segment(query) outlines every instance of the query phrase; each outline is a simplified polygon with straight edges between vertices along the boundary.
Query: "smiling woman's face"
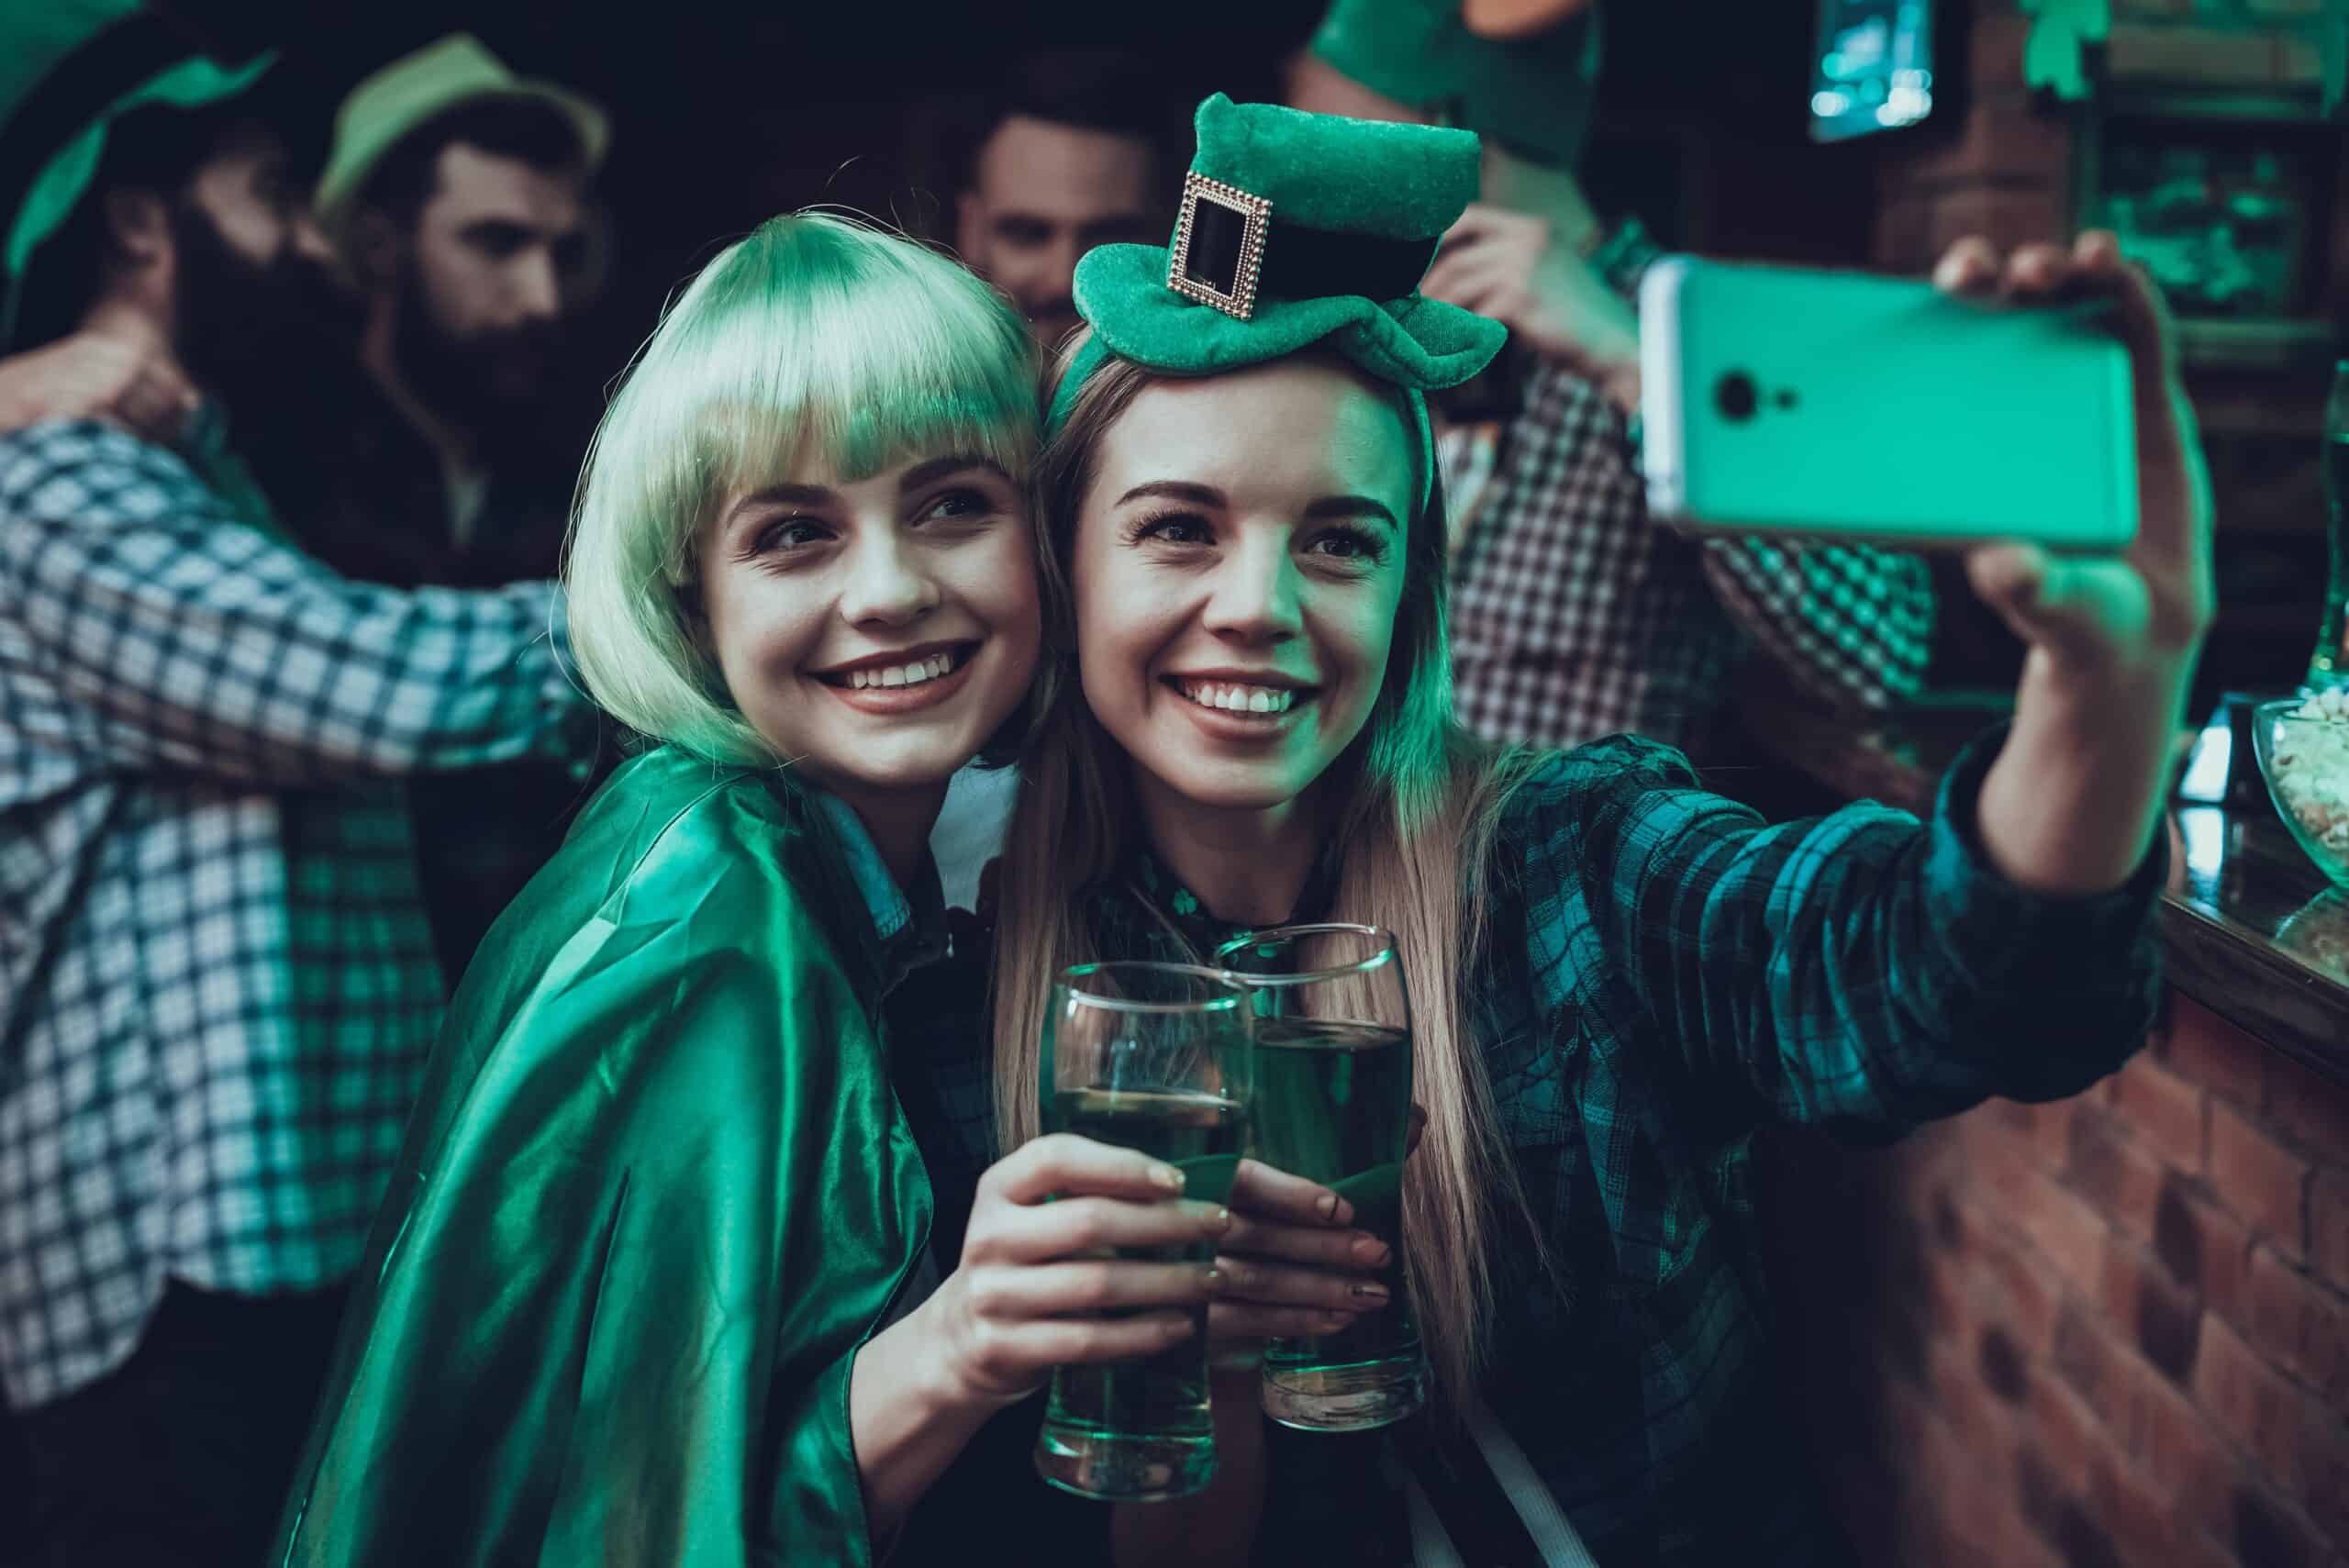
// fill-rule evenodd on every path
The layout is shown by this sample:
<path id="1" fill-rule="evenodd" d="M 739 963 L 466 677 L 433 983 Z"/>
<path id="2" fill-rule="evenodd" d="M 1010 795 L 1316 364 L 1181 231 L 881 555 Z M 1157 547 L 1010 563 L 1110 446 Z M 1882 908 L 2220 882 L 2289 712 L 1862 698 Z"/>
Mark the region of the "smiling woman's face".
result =
<path id="1" fill-rule="evenodd" d="M 1393 404 L 1334 364 L 1294 359 L 1209 379 L 1157 381 L 1144 387 L 1102 438 L 1074 533 L 1073 562 L 1081 681 L 1089 708 L 1138 765 L 1138 784 L 1204 806 L 1262 811 L 1299 797 L 1363 730 L 1383 685 L 1401 595 L 1411 474 L 1404 418 Z"/>
<path id="2" fill-rule="evenodd" d="M 733 701 L 758 733 L 817 783 L 857 806 L 884 793 L 941 789 L 955 770 L 971 761 L 1018 706 L 1034 674 L 1041 633 L 1034 562 L 1020 487 L 988 459 L 952 455 L 915 461 L 854 482 L 818 470 L 729 501 L 701 541 L 701 594 L 709 642 Z"/>

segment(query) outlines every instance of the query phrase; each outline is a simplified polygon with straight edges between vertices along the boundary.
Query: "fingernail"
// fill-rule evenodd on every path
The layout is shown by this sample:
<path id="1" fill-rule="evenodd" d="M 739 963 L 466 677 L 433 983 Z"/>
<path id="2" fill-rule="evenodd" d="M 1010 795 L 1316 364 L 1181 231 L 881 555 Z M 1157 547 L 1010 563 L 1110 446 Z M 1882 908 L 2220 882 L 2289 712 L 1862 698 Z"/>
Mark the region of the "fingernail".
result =
<path id="1" fill-rule="evenodd" d="M 1185 1186 L 1184 1173 L 1173 1166 L 1163 1164 L 1152 1164 L 1148 1171 L 1149 1179 L 1153 1184 L 1171 1192 L 1180 1192 Z"/>
<path id="2" fill-rule="evenodd" d="M 1350 1251 L 1353 1259 L 1366 1266 L 1384 1266 L 1391 1258 L 1391 1248 L 1377 1237 L 1365 1232 L 1358 1234 L 1352 1243 Z"/>
<path id="3" fill-rule="evenodd" d="M 1356 1298 L 1372 1301 L 1383 1304 L 1389 1299 L 1390 1294 L 1386 1286 L 1375 1282 L 1358 1282 L 1351 1286 L 1350 1294 Z"/>
<path id="4" fill-rule="evenodd" d="M 1220 1270 L 1211 1267 L 1204 1272 L 1203 1281 L 1206 1290 L 1211 1294 L 1218 1293 L 1223 1288 L 1224 1277 Z"/>
<path id="5" fill-rule="evenodd" d="M 1318 1210 L 1326 1220 L 1334 1225 L 1346 1225 L 1351 1223 L 1353 1212 L 1352 1206 L 1335 1193 L 1327 1193 L 1317 1205 Z"/>
<path id="6" fill-rule="evenodd" d="M 1232 1215 L 1227 1207 L 1217 1207 L 1204 1221 L 1205 1228 L 1210 1234 L 1220 1235 L 1228 1231 L 1232 1222 Z"/>
<path id="7" fill-rule="evenodd" d="M 1324 1333 L 1335 1333 L 1352 1325 L 1354 1320 L 1353 1314 L 1333 1311 L 1323 1314 L 1319 1321 L 1319 1330 Z"/>

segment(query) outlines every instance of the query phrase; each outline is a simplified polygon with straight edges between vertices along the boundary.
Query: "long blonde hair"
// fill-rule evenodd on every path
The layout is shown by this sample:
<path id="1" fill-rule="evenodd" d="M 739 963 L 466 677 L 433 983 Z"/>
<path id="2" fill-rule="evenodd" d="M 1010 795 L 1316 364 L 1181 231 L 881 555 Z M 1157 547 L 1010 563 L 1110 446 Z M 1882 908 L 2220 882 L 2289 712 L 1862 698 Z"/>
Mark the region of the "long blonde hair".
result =
<path id="1" fill-rule="evenodd" d="M 1414 1006 L 1414 1095 L 1429 1116 L 1420 1144 L 1405 1170 L 1404 1207 L 1411 1251 L 1409 1297 L 1443 1392 L 1455 1398 L 1475 1385 L 1494 1294 L 1487 1250 L 1501 1209 L 1527 1212 L 1480 1054 L 1458 1006 L 1462 988 L 1486 933 L 1486 867 L 1500 810 L 1537 758 L 1486 746 L 1453 723 L 1446 616 L 1446 545 L 1440 489 L 1407 529 L 1404 585 L 1386 679 L 1363 733 L 1320 784 L 1339 805 L 1328 827 L 1342 851 L 1332 918 L 1382 926 L 1395 934 Z M 1131 853 L 1139 823 L 1130 795 L 1130 763 L 1077 695 L 1070 562 L 1077 514 L 1094 478 L 1099 441 L 1153 374 L 1114 357 L 1093 373 L 1038 460 L 1037 550 L 1045 604 L 1047 654 L 1068 667 L 1038 742 L 1022 762 L 1022 786 L 1003 857 L 995 988 L 996 1111 L 1004 1149 L 1039 1135 L 1040 1040 L 1052 984 L 1067 964 L 1130 955 L 1099 953 L 1081 900 Z"/>

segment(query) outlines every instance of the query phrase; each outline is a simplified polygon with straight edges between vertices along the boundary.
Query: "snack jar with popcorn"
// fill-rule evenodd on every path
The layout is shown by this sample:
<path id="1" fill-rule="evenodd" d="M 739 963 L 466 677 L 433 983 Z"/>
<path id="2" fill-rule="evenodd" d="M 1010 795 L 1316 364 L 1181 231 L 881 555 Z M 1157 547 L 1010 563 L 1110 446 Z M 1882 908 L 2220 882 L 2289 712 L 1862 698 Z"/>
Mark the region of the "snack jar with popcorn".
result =
<path id="1" fill-rule="evenodd" d="M 2260 705 L 2254 717 L 2254 732 L 2258 762 L 2276 805 L 2296 840 L 2334 884 L 2349 888 L 2349 688 L 2336 687 Z"/>

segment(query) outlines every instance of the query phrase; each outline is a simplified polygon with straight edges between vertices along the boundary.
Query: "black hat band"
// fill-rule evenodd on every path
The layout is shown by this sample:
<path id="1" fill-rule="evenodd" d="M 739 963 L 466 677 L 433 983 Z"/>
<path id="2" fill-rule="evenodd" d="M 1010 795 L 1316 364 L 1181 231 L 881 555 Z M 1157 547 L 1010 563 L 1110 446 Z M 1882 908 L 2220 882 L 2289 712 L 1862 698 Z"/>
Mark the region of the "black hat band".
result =
<path id="1" fill-rule="evenodd" d="M 1195 174 L 1189 176 L 1169 264 L 1168 287 L 1242 320 L 1252 317 L 1256 298 L 1297 300 L 1352 295 L 1381 303 L 1412 295 L 1432 261 L 1441 237 L 1398 239 L 1323 228 L 1273 218 L 1271 202 Z"/>

